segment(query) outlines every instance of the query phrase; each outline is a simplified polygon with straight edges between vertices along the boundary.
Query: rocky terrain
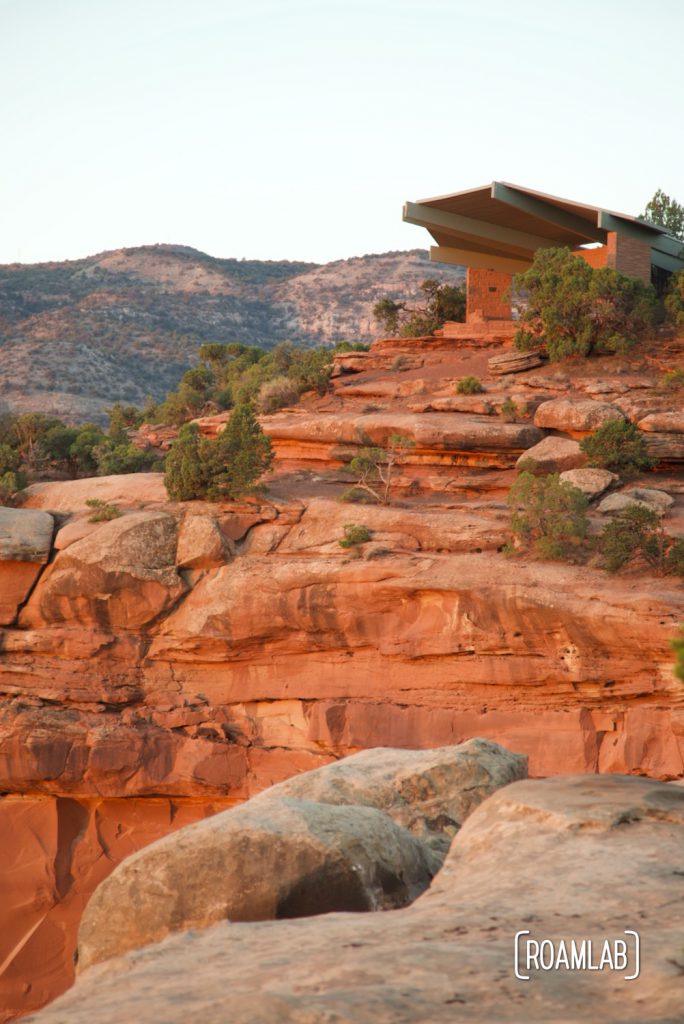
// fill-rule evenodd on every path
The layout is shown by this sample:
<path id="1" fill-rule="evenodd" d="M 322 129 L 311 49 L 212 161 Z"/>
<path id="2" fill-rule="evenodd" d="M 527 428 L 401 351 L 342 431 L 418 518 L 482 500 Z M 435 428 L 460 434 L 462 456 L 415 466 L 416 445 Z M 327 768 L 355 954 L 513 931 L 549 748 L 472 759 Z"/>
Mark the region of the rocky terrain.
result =
<path id="1" fill-rule="evenodd" d="M 323 265 L 215 258 L 185 246 L 159 245 L 106 252 L 77 261 L 30 265 L 16 264 L 0 266 L 0 405 L 19 412 L 41 410 L 72 421 L 103 420 L 103 410 L 118 400 L 143 406 L 148 395 L 160 402 L 196 360 L 198 347 L 205 341 L 238 342 L 269 347 L 286 340 L 306 345 L 328 344 L 347 339 L 367 341 L 378 335 L 371 307 L 383 294 L 413 301 L 418 286 L 427 277 L 458 283 L 465 277 L 462 268 L 430 264 L 424 250 L 364 256 Z"/>
<path id="2" fill-rule="evenodd" d="M 515 995 L 503 1015 L 500 993 L 484 994 L 484 964 L 502 970 L 523 891 L 544 929 L 561 910 L 550 896 L 559 877 L 575 878 L 589 855 L 596 879 L 608 878 L 614 848 L 623 865 L 593 911 L 597 889 L 568 905 L 590 932 L 604 919 L 617 920 L 618 882 L 626 892 L 643 880 L 634 912 L 656 904 L 673 871 L 669 851 L 681 829 L 667 807 L 684 773 L 684 689 L 674 676 L 670 643 L 683 617 L 682 583 L 638 565 L 611 576 L 595 561 L 578 565 L 505 555 L 511 516 L 505 500 L 522 458 L 542 472 L 561 470 L 590 494 L 592 531 L 631 496 L 657 507 L 669 534 L 684 537 L 684 425 L 681 395 L 663 384 L 663 372 L 681 365 L 684 339 L 663 337 L 636 356 L 526 367 L 507 341 L 470 342 L 438 338 L 379 342 L 368 352 L 339 355 L 330 392 L 261 419 L 277 453 L 266 495 L 241 503 L 169 503 L 159 473 L 33 484 L 17 509 L 0 509 L 0 809 L 6 841 L 0 987 L 6 1017 L 41 1006 L 71 984 L 77 924 L 90 894 L 123 859 L 190 821 L 214 834 L 211 815 L 252 797 L 250 827 L 258 831 L 351 834 L 344 814 L 328 823 L 291 804 L 270 818 L 259 792 L 373 746 L 423 750 L 482 737 L 528 758 L 531 778 L 614 772 L 663 781 L 607 780 L 527 783 L 514 807 L 491 796 L 458 835 L 458 842 L 428 892 L 390 918 L 398 922 L 388 943 L 385 914 L 366 915 L 357 955 L 358 917 L 283 924 L 214 925 L 199 937 L 170 937 L 160 947 L 90 970 L 50 1020 L 85 1020 L 99 985 L 112 995 L 112 1019 L 134 1019 L 114 997 L 123 970 L 131 994 L 155 973 L 168 996 L 163 1019 L 185 1006 L 181 961 L 207 996 L 195 1009 L 220 1020 L 226 1009 L 200 963 L 211 965 L 235 999 L 235 1020 L 319 1020 L 317 999 L 332 999 L 340 1020 L 366 1019 L 354 1001 L 371 945 L 386 983 L 369 979 L 363 1012 L 401 1021 L 403 999 L 417 1000 L 426 1020 L 456 1019 L 478 997 L 499 1021 L 533 1014 Z M 586 468 L 578 439 L 615 417 L 636 422 L 658 462 L 656 470 L 628 482 Z M 342 503 L 352 457 L 365 445 L 385 443 L 397 432 L 414 441 L 397 468 L 391 506 Z M 638 994 L 666 1013 L 678 950 L 664 909 L 657 951 Z M 411 863 L 423 888 L 438 865 L 384 822 L 382 834 L 368 819 L 366 837 Z M 387 884 L 368 877 L 356 897 L 364 909 L 399 905 L 417 895 L 413 883 L 399 896 L 397 860 L 387 860 Z M 115 504 L 123 515 L 104 524 L 88 522 L 91 497 Z M 320 968 L 304 982 L 287 958 L 315 948 Z M 547 982 L 534 1012 L 554 1014 L 563 993 Z M 339 546 L 347 524 L 366 526 L 372 538 L 349 549 Z M 635 989 L 609 990 L 615 1019 L 652 1019 L 622 1016 Z M 138 443 L 169 447 L 169 432 L 147 424 Z M 264 1007 L 250 1010 L 246 978 L 264 980 Z M 620 819 L 645 846 L 629 864 Z M 458 395 L 455 384 L 467 374 L 482 380 L 482 394 Z M 455 959 L 472 967 L 438 982 L 434 973 Z M 195 904 L 182 921 L 213 923 L 218 918 Z M 207 436 L 216 435 L 227 419 L 225 414 L 198 421 Z M 479 921 L 477 943 L 459 944 L 467 919 Z M 296 788 L 285 791 L 294 802 L 322 798 Z M 663 871 L 648 860 L 654 844 L 663 851 Z M 507 398 L 516 400 L 518 416 L 501 414 Z M 299 1012 L 292 992 L 311 991 Z M 539 894 L 517 884 L 539 877 Z M 229 826 L 218 845 L 235 843 Z M 154 940 L 174 930 L 162 921 Z"/>
<path id="3" fill-rule="evenodd" d="M 78 934 L 79 979 L 72 990 L 33 1019 L 44 1024 L 115 1024 L 122 1020 L 180 1022 L 196 1016 L 207 1022 L 368 1022 L 537 1021 L 667 1022 L 677 1020 L 684 997 L 681 846 L 684 839 L 684 788 L 625 776 L 574 776 L 523 782 L 524 760 L 482 740 L 421 754 L 373 750 L 283 784 L 244 805 L 164 839 L 127 860 L 97 889 Z M 603 970 L 543 970 L 524 954 L 528 939 L 554 944 L 551 951 L 592 943 L 584 955 Z M 627 953 L 621 966 L 600 952 L 620 938 Z"/>

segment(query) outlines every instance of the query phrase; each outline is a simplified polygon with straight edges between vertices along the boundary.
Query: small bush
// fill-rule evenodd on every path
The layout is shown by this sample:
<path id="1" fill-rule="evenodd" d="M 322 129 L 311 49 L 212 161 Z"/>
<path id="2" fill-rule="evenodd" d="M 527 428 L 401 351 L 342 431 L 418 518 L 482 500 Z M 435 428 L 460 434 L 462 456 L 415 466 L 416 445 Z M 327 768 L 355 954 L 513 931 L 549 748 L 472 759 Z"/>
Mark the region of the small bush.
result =
<path id="1" fill-rule="evenodd" d="M 260 411 L 265 414 L 269 414 L 281 408 L 295 404 L 299 401 L 300 392 L 297 386 L 287 376 L 278 376 L 264 383 L 259 390 L 258 403 Z"/>
<path id="2" fill-rule="evenodd" d="M 395 372 L 403 372 L 411 368 L 411 362 L 406 355 L 398 355 L 393 362 L 390 369 Z"/>
<path id="3" fill-rule="evenodd" d="M 344 491 L 340 498 L 342 502 L 349 503 L 372 504 L 376 500 L 365 491 L 358 487 L 351 487 Z"/>
<path id="4" fill-rule="evenodd" d="M 611 470 L 624 477 L 637 476 L 640 472 L 653 468 L 654 462 L 648 454 L 644 437 L 634 424 L 619 420 L 614 420 L 603 425 L 596 432 L 580 441 L 580 448 L 587 455 L 589 466 Z"/>
<path id="5" fill-rule="evenodd" d="M 121 516 L 122 514 L 119 508 L 100 499 L 87 499 L 85 503 L 87 507 L 91 508 L 93 512 L 87 521 L 94 523 L 109 521 Z"/>
<path id="6" fill-rule="evenodd" d="M 479 394 L 484 392 L 484 390 L 479 379 L 473 376 L 467 376 L 459 381 L 456 387 L 457 393 L 467 395 Z"/>
<path id="7" fill-rule="evenodd" d="M 604 559 L 605 568 L 611 573 L 636 560 L 642 559 L 652 568 L 662 574 L 684 575 L 684 540 L 670 538 L 665 532 L 656 511 L 635 503 L 624 509 L 606 524 L 598 541 L 598 547 Z"/>
<path id="8" fill-rule="evenodd" d="M 518 543 L 525 547 L 531 547 L 540 557 L 555 559 L 569 558 L 583 547 L 588 529 L 588 519 L 586 514 L 588 499 L 580 490 L 565 482 L 561 482 L 559 474 L 550 474 L 540 478 L 524 470 L 519 476 L 508 495 L 508 503 L 514 510 L 511 519 L 511 528 Z"/>
<path id="9" fill-rule="evenodd" d="M 365 543 L 371 540 L 373 535 L 371 530 L 364 525 L 352 524 L 345 524 L 343 528 L 344 530 L 344 538 L 339 540 L 340 546 L 344 548 L 351 548 Z"/>
<path id="10" fill-rule="evenodd" d="M 508 396 L 502 404 L 500 412 L 503 419 L 507 422 L 514 422 L 519 411 L 517 403 Z"/>

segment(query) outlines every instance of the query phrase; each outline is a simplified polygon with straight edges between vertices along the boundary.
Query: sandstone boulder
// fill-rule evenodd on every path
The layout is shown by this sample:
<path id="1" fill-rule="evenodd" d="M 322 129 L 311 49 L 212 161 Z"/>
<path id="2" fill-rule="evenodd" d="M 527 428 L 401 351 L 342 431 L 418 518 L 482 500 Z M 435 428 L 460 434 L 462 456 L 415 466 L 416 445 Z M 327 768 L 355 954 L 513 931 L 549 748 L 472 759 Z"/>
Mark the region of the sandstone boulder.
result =
<path id="1" fill-rule="evenodd" d="M 516 462 L 516 469 L 524 469 L 537 475 L 560 472 L 582 467 L 587 461 L 586 456 L 581 450 L 577 441 L 554 436 L 548 436 L 522 454 Z"/>
<path id="2" fill-rule="evenodd" d="M 162 939 L 175 930 L 204 928 L 219 921 L 259 921 L 329 913 L 335 911 L 367 911 L 396 908 L 408 904 L 427 888 L 442 860 L 382 812 L 369 806 L 341 806 L 284 798 L 252 802 L 191 826 L 176 836 L 166 837 L 125 861 L 97 889 L 84 913 L 79 932 L 79 967 L 84 967 Z"/>
<path id="3" fill-rule="evenodd" d="M 424 750 L 401 750 L 390 748 L 373 748 L 307 773 L 293 777 L 263 792 L 253 802 L 259 802 L 289 798 L 317 801 L 324 804 L 368 806 L 383 810 L 397 823 L 421 839 L 444 857 L 454 835 L 468 815 L 495 790 L 527 776 L 527 759 L 487 740 L 476 738 L 455 746 Z"/>
<path id="4" fill-rule="evenodd" d="M 684 791 L 682 787 L 622 776 L 583 776 L 514 783 L 485 800 L 466 822 L 431 888 L 411 905 L 390 914 L 333 914 L 300 920 L 237 924 L 222 923 L 198 933 L 180 934 L 81 976 L 74 988 L 36 1017 L 40 1024 L 106 1024 L 133 1019 L 139 1024 L 180 1024 L 197 1015 L 207 1024 L 249 1024 L 335 1020 L 341 1024 L 394 1024 L 398 1021 L 450 1024 L 475 1020 L 496 1024 L 530 1021 L 646 1021 L 664 1024 L 680 1019 L 684 985 L 681 961 L 682 847 L 684 843 Z M 532 941 L 593 942 L 595 962 L 604 942 L 625 939 L 626 928 L 638 931 L 642 952 L 639 977 L 627 983 L 624 976 L 635 969 L 634 940 L 629 936 L 627 969 L 574 971 L 530 969 L 529 982 L 514 978 L 514 940 L 521 928 Z"/>
<path id="5" fill-rule="evenodd" d="M 0 561 L 30 562 L 44 565 L 48 560 L 51 548 L 54 529 L 54 521 L 52 516 L 45 512 L 0 506 Z"/>
<path id="6" fill-rule="evenodd" d="M 674 499 L 667 493 L 656 489 L 635 487 L 609 495 L 601 501 L 597 508 L 598 512 L 605 514 L 615 514 L 622 511 L 631 505 L 635 505 L 651 509 L 663 517 L 674 503 Z"/>
<path id="7" fill-rule="evenodd" d="M 64 622 L 71 626 L 82 624 L 108 629 L 116 625 L 126 630 L 139 628 L 151 622 L 174 605 L 187 588 L 175 569 L 177 524 L 175 518 L 166 513 L 149 511 L 133 513 L 103 524 L 94 532 L 60 552 L 45 578 L 23 611 L 24 625 L 33 625 L 48 621 Z"/>
<path id="8" fill-rule="evenodd" d="M 563 471 L 560 475 L 561 481 L 566 482 L 580 490 L 591 500 L 599 496 L 607 490 L 611 485 L 619 480 L 618 475 L 607 470 L 603 469 L 585 467 L 577 469 Z"/>
<path id="9" fill-rule="evenodd" d="M 537 409 L 534 418 L 535 425 L 539 427 L 574 433 L 584 433 L 594 431 L 606 423 L 617 420 L 624 420 L 624 415 L 618 407 L 610 403 L 585 399 L 557 398 L 541 404 Z"/>

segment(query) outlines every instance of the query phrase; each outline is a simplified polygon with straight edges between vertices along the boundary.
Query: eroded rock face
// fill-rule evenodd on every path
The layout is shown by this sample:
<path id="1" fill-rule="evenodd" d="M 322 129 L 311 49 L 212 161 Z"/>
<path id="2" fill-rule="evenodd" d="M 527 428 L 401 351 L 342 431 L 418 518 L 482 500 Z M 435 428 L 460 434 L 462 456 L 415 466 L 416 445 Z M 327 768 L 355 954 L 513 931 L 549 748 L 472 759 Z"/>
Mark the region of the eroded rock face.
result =
<path id="1" fill-rule="evenodd" d="M 173 931 L 207 926 L 221 920 L 246 921 L 305 916 L 338 910 L 363 911 L 405 906 L 425 890 L 441 864 L 457 829 L 480 802 L 501 786 L 527 776 L 526 759 L 487 741 L 473 740 L 460 746 L 427 751 L 369 750 L 272 787 L 248 803 L 156 843 L 125 862 L 95 891 L 79 930 L 79 963 L 82 968 L 161 939 Z"/>
<path id="2" fill-rule="evenodd" d="M 121 1020 L 183 1022 L 197 1012 L 207 1024 L 255 1024 L 262 1021 L 302 1022 L 334 1019 L 345 1024 L 373 1024 L 403 1020 L 450 1024 L 454 1021 L 596 1020 L 598 1006 L 603 1020 L 647 1020 L 664 1024 L 680 1017 L 684 985 L 678 953 L 684 939 L 681 917 L 681 851 L 684 840 L 684 792 L 681 787 L 617 776 L 585 776 L 513 783 L 484 801 L 467 820 L 431 888 L 410 906 L 390 914 L 333 914 L 294 921 L 219 924 L 200 932 L 184 933 L 84 973 L 73 989 L 35 1019 L 42 1024 L 112 1024 Z M 625 928 L 639 931 L 642 953 L 639 978 L 627 984 L 623 971 L 531 971 L 529 982 L 519 983 L 513 976 L 514 936 L 522 927 L 536 940 L 592 941 L 599 951 L 605 940 L 624 939 Z"/>
<path id="3" fill-rule="evenodd" d="M 94 532 L 61 551 L 22 615 L 22 626 L 33 627 L 62 621 L 70 626 L 95 624 L 102 630 L 142 628 L 170 609 L 187 588 L 176 568 L 177 523 L 175 517 L 163 512 L 142 511 L 130 514 L 103 524 Z"/>
<path id="4" fill-rule="evenodd" d="M 74 799 L 70 797 L 21 796 L 11 794 L 0 797 L 0 834 L 2 838 L 2 871 L 0 875 L 0 963 L 0 1020 L 5 1021 L 40 1007 L 73 982 L 76 929 L 85 906 L 96 886 L 111 872 L 112 866 L 155 839 L 222 809 L 227 803 L 216 798 L 206 801 L 174 799 Z"/>

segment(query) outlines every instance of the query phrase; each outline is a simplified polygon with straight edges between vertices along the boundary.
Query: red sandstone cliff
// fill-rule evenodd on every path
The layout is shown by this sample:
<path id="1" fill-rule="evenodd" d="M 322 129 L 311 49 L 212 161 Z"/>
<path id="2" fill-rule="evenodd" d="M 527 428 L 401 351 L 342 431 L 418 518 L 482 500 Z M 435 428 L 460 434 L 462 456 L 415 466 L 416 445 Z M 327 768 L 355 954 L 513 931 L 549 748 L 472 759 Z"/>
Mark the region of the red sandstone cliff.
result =
<path id="1" fill-rule="evenodd" d="M 662 470 L 647 480 L 675 498 L 665 520 L 670 531 L 684 534 L 684 487 L 678 467 L 683 424 L 667 393 L 658 387 L 658 363 L 621 367 L 607 359 L 575 374 L 537 370 L 487 384 L 487 393 L 470 401 L 454 394 L 454 381 L 469 372 L 487 379 L 487 359 L 499 349 L 450 351 L 440 339 L 408 353 L 409 368 L 388 372 L 387 344 L 363 359 L 355 353 L 332 393 L 264 420 L 278 457 L 268 499 L 236 505 L 169 504 L 158 474 L 35 485 L 19 510 L 5 510 L 0 535 L 0 787 L 5 856 L 0 992 L 7 1013 L 40 1005 L 69 984 L 76 923 L 92 889 L 122 858 L 149 841 L 298 772 L 367 746 L 429 747 L 483 735 L 529 756 L 531 776 L 573 772 L 626 772 L 668 779 L 684 775 L 684 691 L 673 675 L 670 642 L 683 615 L 682 584 L 636 570 L 612 578 L 600 569 L 506 558 L 500 551 L 509 534 L 505 497 L 518 457 L 545 436 L 577 438 L 605 404 L 640 422 L 655 415 Z M 399 503 L 389 508 L 340 504 L 346 465 L 360 445 L 381 442 L 391 432 L 407 433 L 417 442 L 397 477 Z M 544 409 L 536 419 L 504 424 L 496 410 L 508 394 Z M 125 515 L 108 523 L 88 524 L 85 501 L 92 496 L 116 502 Z M 374 539 L 357 551 L 346 552 L 338 543 L 350 521 L 368 526 Z M 570 397 L 567 408 L 550 401 Z"/>

